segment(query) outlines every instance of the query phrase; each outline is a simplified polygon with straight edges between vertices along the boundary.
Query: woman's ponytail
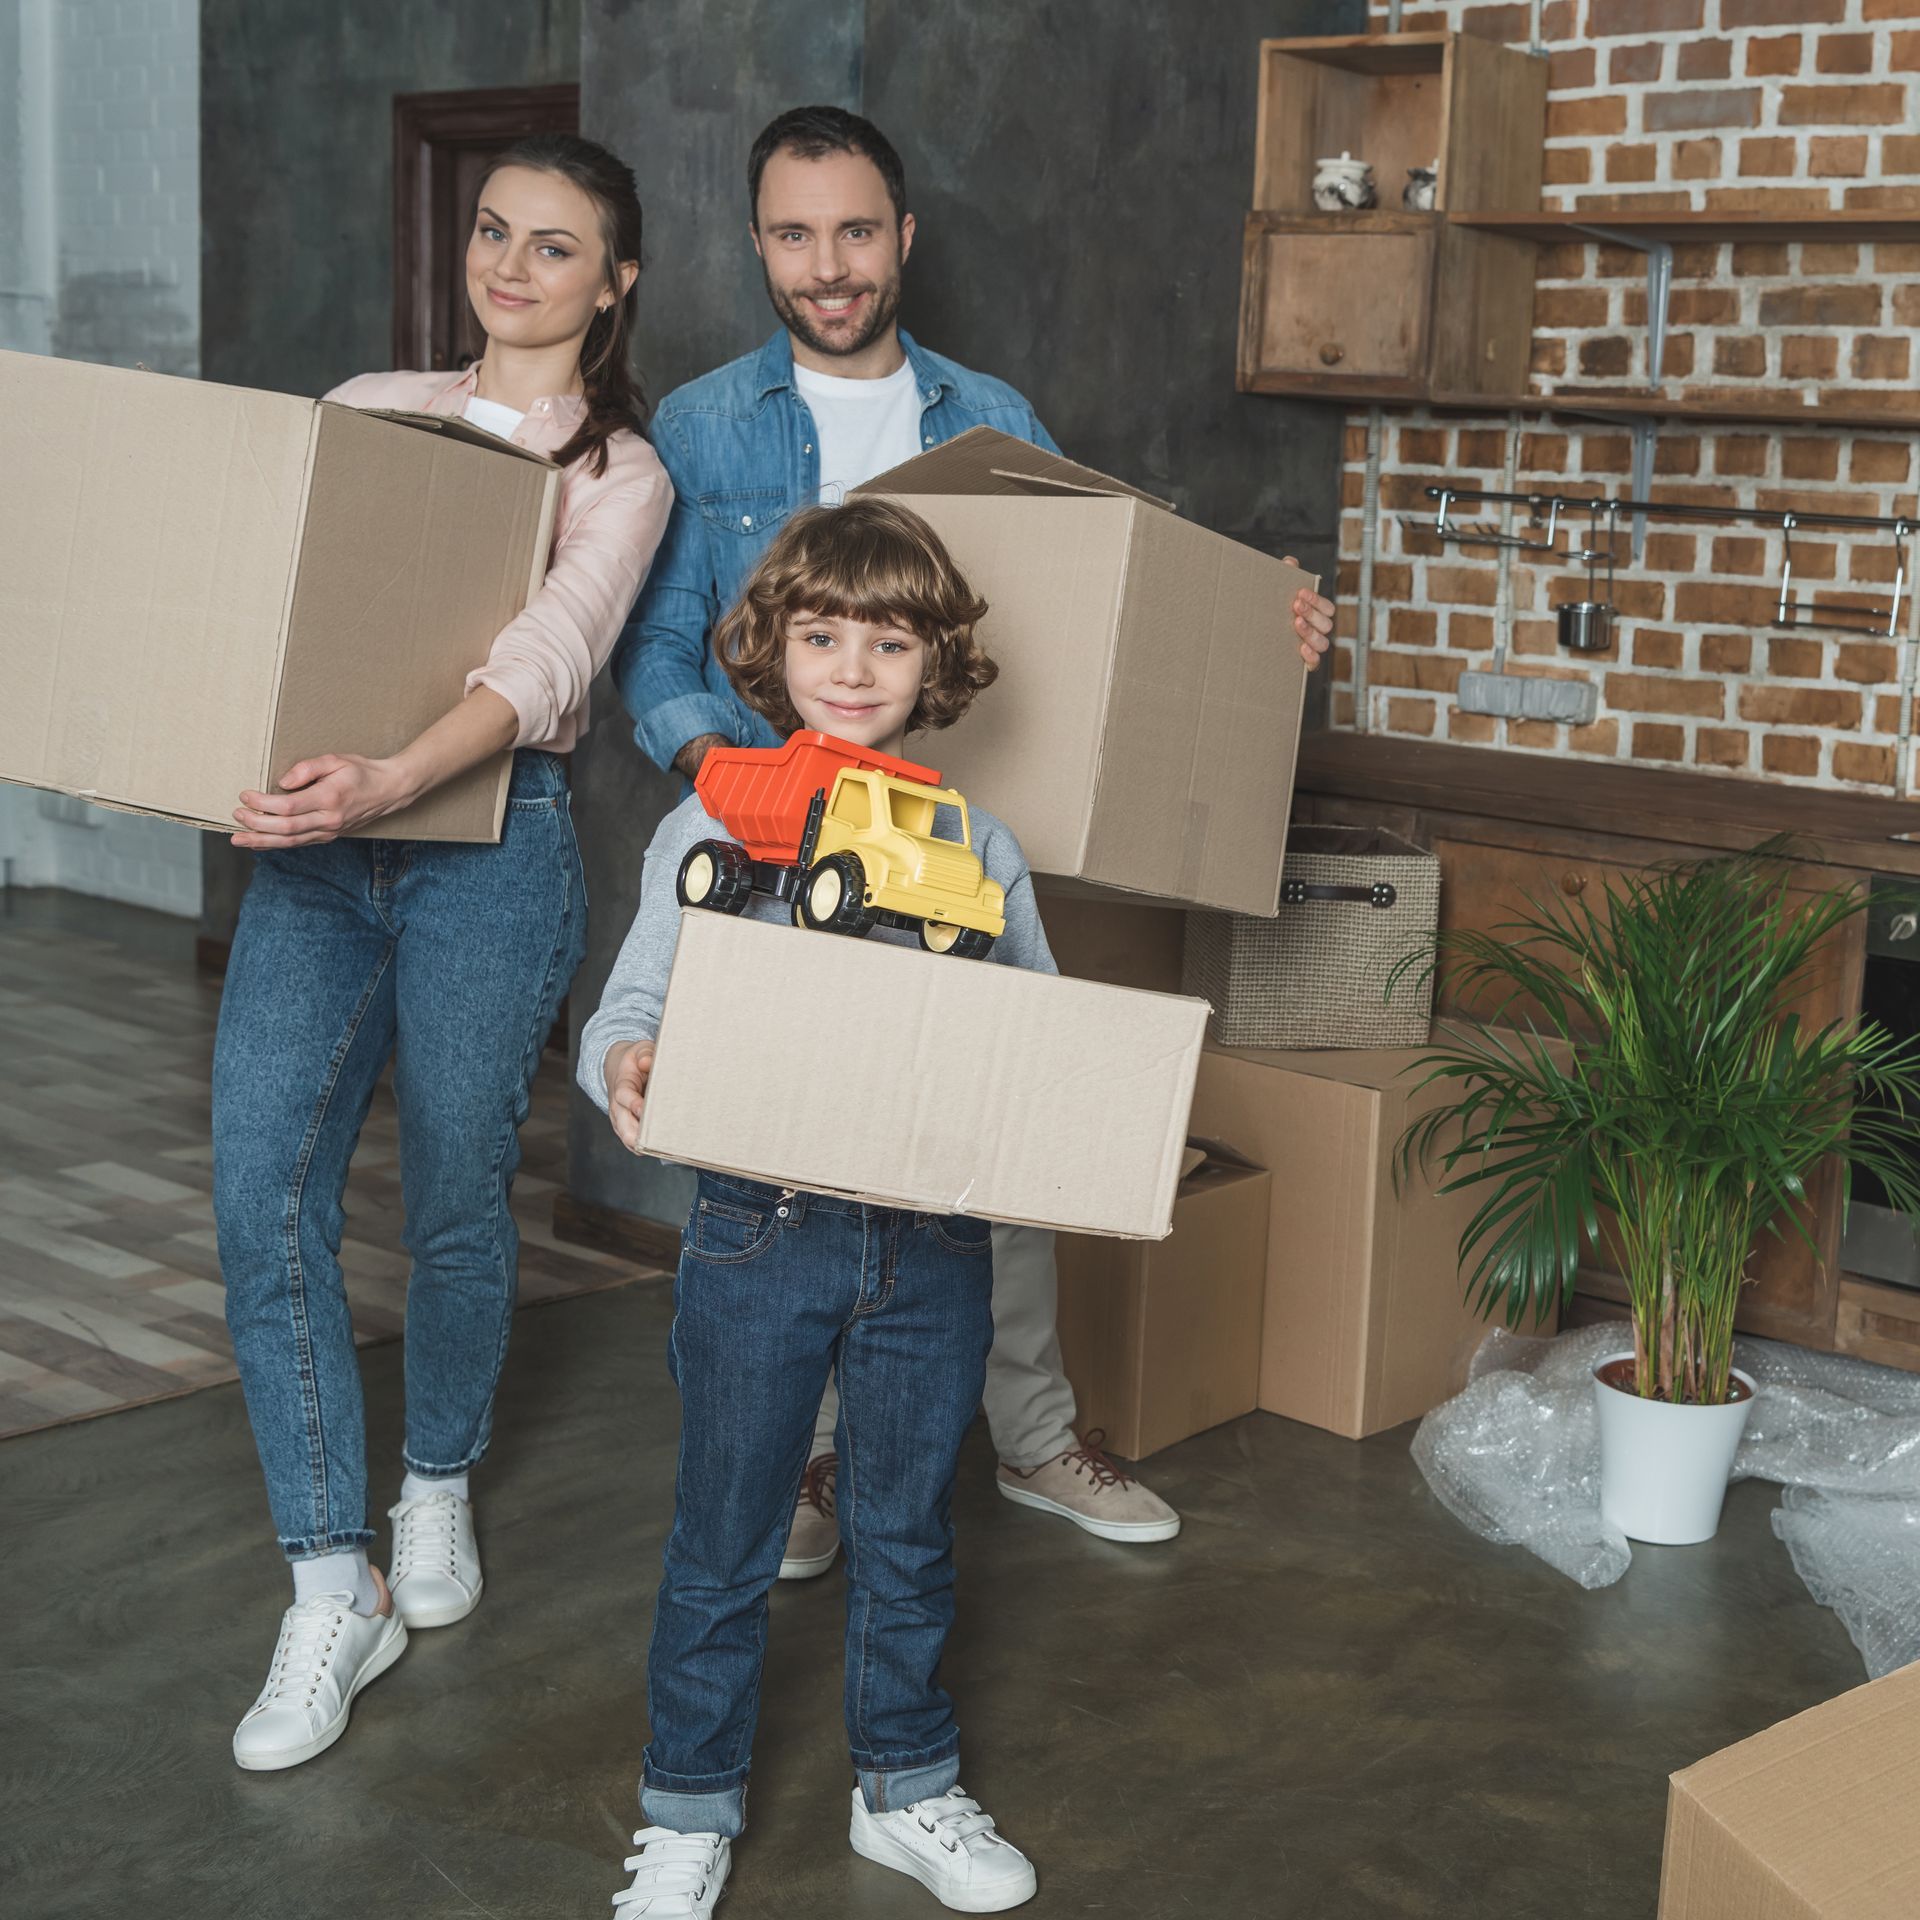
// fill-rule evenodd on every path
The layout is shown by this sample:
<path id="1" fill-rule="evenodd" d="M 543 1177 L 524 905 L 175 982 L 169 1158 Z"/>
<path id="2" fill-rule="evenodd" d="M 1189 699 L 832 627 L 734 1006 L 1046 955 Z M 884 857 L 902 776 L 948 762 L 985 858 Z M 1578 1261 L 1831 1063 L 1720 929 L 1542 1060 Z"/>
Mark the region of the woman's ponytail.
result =
<path id="1" fill-rule="evenodd" d="M 553 457 L 564 467 L 585 456 L 594 475 L 605 473 L 608 441 L 619 431 L 642 432 L 646 414 L 645 395 L 629 363 L 637 309 L 638 274 L 632 286 L 595 315 L 582 344 L 579 365 L 586 411 L 579 429 Z M 632 171 L 611 151 L 578 135 L 549 132 L 526 136 L 497 158 L 491 171 L 512 165 L 561 176 L 582 190 L 595 204 L 605 250 L 605 272 L 609 286 L 617 288 L 619 264 L 642 258 L 642 211 Z"/>

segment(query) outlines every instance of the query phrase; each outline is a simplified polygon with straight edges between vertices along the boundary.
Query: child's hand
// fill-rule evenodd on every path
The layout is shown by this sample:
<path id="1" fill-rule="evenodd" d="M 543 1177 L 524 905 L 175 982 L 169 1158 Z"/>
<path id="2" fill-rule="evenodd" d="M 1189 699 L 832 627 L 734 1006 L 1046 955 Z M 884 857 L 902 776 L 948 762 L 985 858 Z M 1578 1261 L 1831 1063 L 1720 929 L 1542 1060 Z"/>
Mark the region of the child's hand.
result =
<path id="1" fill-rule="evenodd" d="M 1296 595 L 1291 608 L 1296 633 L 1302 643 L 1300 651 L 1310 671 L 1317 669 L 1321 658 L 1331 646 L 1335 610 L 1332 600 L 1303 587 Z M 1284 564 L 1298 566 L 1299 562 L 1292 556 L 1285 556 Z"/>
<path id="2" fill-rule="evenodd" d="M 608 1052 L 602 1066 L 608 1096 L 609 1118 L 618 1137 L 629 1151 L 639 1153 L 639 1133 L 645 1095 L 655 1055 L 655 1045 L 650 1041 L 616 1043 Z"/>

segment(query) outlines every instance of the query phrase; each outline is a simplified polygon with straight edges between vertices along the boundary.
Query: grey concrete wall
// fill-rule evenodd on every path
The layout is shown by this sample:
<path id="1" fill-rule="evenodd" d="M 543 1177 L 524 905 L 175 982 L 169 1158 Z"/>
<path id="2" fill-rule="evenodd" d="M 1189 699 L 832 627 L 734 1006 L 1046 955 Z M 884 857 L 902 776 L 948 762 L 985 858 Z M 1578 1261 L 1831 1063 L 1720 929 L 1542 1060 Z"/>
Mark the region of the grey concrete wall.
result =
<path id="1" fill-rule="evenodd" d="M 580 0 L 490 0 L 485 6 L 414 0 L 201 0 L 203 367 L 208 379 L 313 394 L 353 374 L 390 364 L 392 231 L 392 97 L 397 93 L 569 82 L 579 74 Z"/>
<path id="2" fill-rule="evenodd" d="M 315 395 L 356 373 L 390 366 L 392 318 L 392 101 L 394 94 L 571 82 L 579 75 L 580 0 L 490 0 L 488 5 L 447 5 L 443 0 L 201 0 L 202 372 L 213 381 Z M 229 937 L 251 862 L 216 835 L 204 835 L 201 930 L 217 940 Z"/>
<path id="3" fill-rule="evenodd" d="M 753 134 L 780 108 L 819 99 L 867 112 L 901 149 L 919 229 L 903 310 L 909 329 L 932 347 L 1018 384 L 1074 457 L 1173 498 L 1196 520 L 1333 574 L 1340 417 L 1335 411 L 1237 395 L 1233 381 L 1241 234 L 1253 170 L 1257 42 L 1263 37 L 1362 30 L 1365 0 L 978 0 L 945 9 L 905 0 L 584 0 L 583 128 L 635 161 L 648 213 L 651 284 L 674 289 L 674 304 L 642 297 L 642 361 L 654 394 L 756 345 L 774 326 L 745 232 L 744 162 Z M 641 852 L 675 788 L 645 766 L 611 707 L 582 752 L 575 791 L 594 907 L 589 957 L 575 986 L 576 1007 L 594 1005 L 634 906 Z M 684 1211 L 685 1179 L 625 1155 L 596 1111 L 576 1095 L 569 1180 L 578 1199 L 671 1220 Z"/>

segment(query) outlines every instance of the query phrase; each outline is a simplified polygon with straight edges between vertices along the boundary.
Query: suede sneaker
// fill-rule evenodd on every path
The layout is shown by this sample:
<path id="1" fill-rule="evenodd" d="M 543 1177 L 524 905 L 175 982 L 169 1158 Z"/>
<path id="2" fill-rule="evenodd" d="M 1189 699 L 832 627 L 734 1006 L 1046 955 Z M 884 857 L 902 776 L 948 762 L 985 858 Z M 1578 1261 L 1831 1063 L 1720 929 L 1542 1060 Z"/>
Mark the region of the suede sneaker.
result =
<path id="1" fill-rule="evenodd" d="M 838 1456 L 830 1451 L 811 1459 L 801 1481 L 789 1538 L 779 1570 L 780 1580 L 803 1580 L 825 1574 L 841 1549 L 835 1500 Z"/>
<path id="2" fill-rule="evenodd" d="M 946 1794 L 880 1815 L 870 1812 L 857 1785 L 853 1790 L 850 1841 L 856 1854 L 914 1877 L 950 1910 L 971 1913 L 994 1913 L 1021 1905 L 1034 1896 L 1038 1883 L 1031 1861 L 996 1832 L 994 1820 L 957 1785 Z"/>
<path id="3" fill-rule="evenodd" d="M 1095 1429 L 1061 1454 L 1028 1470 L 1000 1464 L 997 1477 L 1000 1492 L 1012 1502 L 1061 1516 L 1096 1537 L 1124 1543 L 1149 1543 L 1171 1538 L 1180 1531 L 1181 1521 L 1175 1510 L 1123 1470 L 1102 1448 L 1104 1429 Z"/>
<path id="4" fill-rule="evenodd" d="M 624 1869 L 634 1873 L 633 1883 L 611 1897 L 615 1920 L 708 1920 L 723 1890 L 730 1870 L 730 1840 L 716 1833 L 682 1833 L 651 1826 L 632 1835 L 638 1851 L 623 1862 Z"/>

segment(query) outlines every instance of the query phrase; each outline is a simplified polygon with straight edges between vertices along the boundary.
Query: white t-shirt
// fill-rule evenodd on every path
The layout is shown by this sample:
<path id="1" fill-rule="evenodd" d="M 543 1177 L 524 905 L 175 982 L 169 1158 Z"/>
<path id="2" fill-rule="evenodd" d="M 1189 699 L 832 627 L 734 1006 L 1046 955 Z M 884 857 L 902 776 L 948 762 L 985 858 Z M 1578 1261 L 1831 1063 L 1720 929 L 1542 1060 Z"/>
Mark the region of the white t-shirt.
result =
<path id="1" fill-rule="evenodd" d="M 464 417 L 476 425 L 499 437 L 510 440 L 525 418 L 524 413 L 474 395 L 470 396 L 464 407 Z"/>
<path id="2" fill-rule="evenodd" d="M 880 379 L 855 379 L 823 374 L 795 364 L 795 385 L 810 410 L 818 432 L 821 504 L 838 504 L 855 488 L 923 451 L 920 432 L 921 402 L 911 362 L 904 361 L 896 371 Z"/>

